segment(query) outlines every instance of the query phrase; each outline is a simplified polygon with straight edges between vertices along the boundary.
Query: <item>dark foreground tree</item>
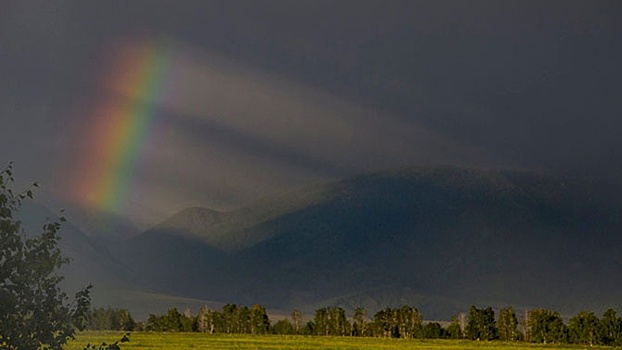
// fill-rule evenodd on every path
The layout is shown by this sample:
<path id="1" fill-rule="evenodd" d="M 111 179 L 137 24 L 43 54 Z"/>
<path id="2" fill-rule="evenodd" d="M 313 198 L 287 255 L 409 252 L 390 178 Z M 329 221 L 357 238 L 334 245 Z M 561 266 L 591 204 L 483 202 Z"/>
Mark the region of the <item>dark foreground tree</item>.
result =
<path id="1" fill-rule="evenodd" d="M 90 302 L 89 292 L 90 286 L 76 293 L 73 303 L 68 303 L 68 297 L 59 287 L 62 278 L 57 271 L 68 262 L 58 247 L 59 237 L 57 233 L 65 218 L 61 217 L 56 221 L 46 223 L 43 227 L 40 235 L 28 237 L 24 234 L 20 221 L 16 220 L 15 216 L 21 205 L 22 201 L 34 197 L 30 188 L 16 194 L 11 188 L 13 181 L 12 165 L 0 172 L 0 349 L 60 349 L 74 334 L 76 330 L 86 326 Z"/>

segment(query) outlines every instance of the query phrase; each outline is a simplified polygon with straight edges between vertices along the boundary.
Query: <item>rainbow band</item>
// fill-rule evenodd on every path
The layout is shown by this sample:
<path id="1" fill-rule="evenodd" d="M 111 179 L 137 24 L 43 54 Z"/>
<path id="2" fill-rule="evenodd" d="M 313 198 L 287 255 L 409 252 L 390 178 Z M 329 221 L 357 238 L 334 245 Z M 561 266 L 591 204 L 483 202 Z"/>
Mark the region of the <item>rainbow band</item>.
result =
<path id="1" fill-rule="evenodd" d="M 88 149 L 82 160 L 81 184 L 76 188 L 79 199 L 99 209 L 114 212 L 124 211 L 127 207 L 129 195 L 139 159 L 151 132 L 157 102 L 161 95 L 165 84 L 168 61 L 168 50 L 164 47 L 151 42 L 138 44 L 131 42 L 123 46 L 113 67 L 114 71 L 109 84 L 114 91 L 124 97 L 120 103 L 118 98 L 111 98 L 94 112 L 95 122 L 88 133 Z"/>

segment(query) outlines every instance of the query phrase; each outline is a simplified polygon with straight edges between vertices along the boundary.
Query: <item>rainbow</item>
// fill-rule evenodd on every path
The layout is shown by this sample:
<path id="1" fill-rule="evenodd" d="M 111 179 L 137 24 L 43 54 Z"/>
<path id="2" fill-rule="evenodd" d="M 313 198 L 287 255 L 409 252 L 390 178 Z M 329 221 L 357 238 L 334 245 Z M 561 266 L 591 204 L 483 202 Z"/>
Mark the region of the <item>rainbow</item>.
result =
<path id="1" fill-rule="evenodd" d="M 105 80 L 105 94 L 87 119 L 90 124 L 83 135 L 82 153 L 78 163 L 79 173 L 73 186 L 74 199 L 95 208 L 110 212 L 122 212 L 127 209 L 129 197 L 142 153 L 145 149 L 153 129 L 157 102 L 162 96 L 166 85 L 169 56 L 167 46 L 153 41 L 144 40 L 138 42 L 134 41 L 124 42 L 114 54 L 111 69 Z"/>

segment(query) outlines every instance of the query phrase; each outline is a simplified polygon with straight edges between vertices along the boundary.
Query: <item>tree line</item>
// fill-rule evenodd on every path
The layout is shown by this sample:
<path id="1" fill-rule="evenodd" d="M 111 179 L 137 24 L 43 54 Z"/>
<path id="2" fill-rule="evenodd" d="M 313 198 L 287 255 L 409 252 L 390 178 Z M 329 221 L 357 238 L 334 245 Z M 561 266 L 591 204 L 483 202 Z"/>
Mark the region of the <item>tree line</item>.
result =
<path id="1" fill-rule="evenodd" d="M 558 312 L 541 308 L 527 311 L 519 317 L 512 307 L 502 308 L 497 317 L 492 307 L 480 308 L 471 306 L 468 312 L 453 317 L 450 323 L 424 322 L 422 313 L 415 307 L 405 305 L 397 308 L 387 308 L 377 311 L 371 318 L 363 307 L 356 308 L 350 317 L 342 307 L 326 307 L 315 310 L 312 318 L 304 323 L 300 310 L 294 310 L 290 316 L 271 323 L 265 308 L 257 304 L 250 307 L 227 303 L 220 311 L 202 307 L 195 316 L 187 310 L 183 313 L 174 308 L 161 315 L 150 314 L 145 322 L 135 322 L 126 309 L 93 309 L 90 314 L 88 330 L 111 330 L 169 332 L 189 332 L 243 334 L 263 334 L 335 336 L 354 336 L 403 338 L 416 339 L 468 339 L 476 341 L 519 341 L 548 344 L 555 343 L 568 343 L 590 345 L 622 346 L 622 320 L 613 309 L 607 310 L 600 319 L 592 311 L 581 311 L 566 323 Z"/>

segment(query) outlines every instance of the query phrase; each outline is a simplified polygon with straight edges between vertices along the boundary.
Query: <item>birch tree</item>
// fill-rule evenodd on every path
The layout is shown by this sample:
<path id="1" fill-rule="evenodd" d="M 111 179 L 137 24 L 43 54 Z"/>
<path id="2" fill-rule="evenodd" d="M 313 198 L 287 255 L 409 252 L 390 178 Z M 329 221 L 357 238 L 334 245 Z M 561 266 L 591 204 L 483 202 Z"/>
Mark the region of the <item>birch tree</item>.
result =
<path id="1" fill-rule="evenodd" d="M 518 325 L 518 321 L 515 312 L 511 306 L 500 310 L 499 319 L 497 323 L 498 335 L 500 340 L 505 341 L 514 341 L 519 339 Z"/>
<path id="2" fill-rule="evenodd" d="M 68 340 L 73 338 L 76 328 L 85 328 L 88 323 L 87 317 L 90 305 L 90 286 L 76 293 L 73 304 L 68 302 L 68 296 L 60 289 L 59 284 L 63 279 L 59 273 L 59 269 L 70 262 L 62 254 L 58 246 L 60 238 L 58 232 L 65 220 L 62 216 L 56 221 L 49 222 L 43 225 L 41 234 L 31 237 L 26 237 L 21 224 L 15 217 L 23 200 L 33 199 L 33 190 L 37 185 L 17 193 L 11 188 L 14 181 L 12 166 L 11 164 L 0 173 L 0 349 L 61 349 Z"/>

